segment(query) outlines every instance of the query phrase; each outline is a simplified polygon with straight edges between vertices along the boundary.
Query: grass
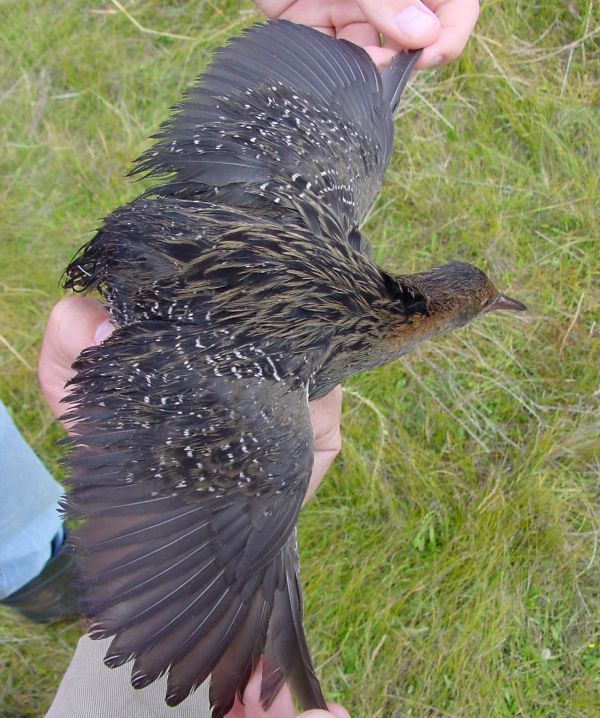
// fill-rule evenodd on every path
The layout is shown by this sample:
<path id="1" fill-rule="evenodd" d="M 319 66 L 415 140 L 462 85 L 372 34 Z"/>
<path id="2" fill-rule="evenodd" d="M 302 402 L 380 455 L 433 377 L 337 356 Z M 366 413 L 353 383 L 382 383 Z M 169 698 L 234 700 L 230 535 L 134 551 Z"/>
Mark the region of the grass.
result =
<path id="1" fill-rule="evenodd" d="M 397 146 L 384 188 L 367 225 L 377 260 L 396 270 L 413 271 L 456 257 L 485 267 L 500 287 L 530 305 L 526 316 L 488 318 L 401 361 L 351 381 L 346 394 L 343 423 L 344 449 L 314 502 L 303 512 L 300 536 L 309 638 L 328 696 L 345 704 L 356 718 L 511 718 L 593 718 L 600 715 L 600 608 L 598 578 L 600 414 L 598 407 L 600 272 L 598 232 L 600 34 L 593 1 L 535 3 L 492 0 L 484 4 L 478 28 L 461 60 L 440 72 L 422 72 L 408 92 L 398 125 Z M 120 4 L 75 0 L 56 9 L 54 2 L 3 2 L 0 97 L 2 247 L 0 251 L 0 394 L 26 437 L 55 474 L 61 477 L 59 432 L 38 391 L 34 369 L 46 317 L 61 293 L 58 282 L 63 267 L 104 215 L 140 191 L 122 178 L 172 104 L 208 60 L 211 50 L 255 18 L 251 6 L 220 2 L 142 0 Z M 0 715 L 5 718 L 40 716 L 50 702 L 80 631 L 75 622 L 37 628 L 3 610 L 0 614 Z"/>

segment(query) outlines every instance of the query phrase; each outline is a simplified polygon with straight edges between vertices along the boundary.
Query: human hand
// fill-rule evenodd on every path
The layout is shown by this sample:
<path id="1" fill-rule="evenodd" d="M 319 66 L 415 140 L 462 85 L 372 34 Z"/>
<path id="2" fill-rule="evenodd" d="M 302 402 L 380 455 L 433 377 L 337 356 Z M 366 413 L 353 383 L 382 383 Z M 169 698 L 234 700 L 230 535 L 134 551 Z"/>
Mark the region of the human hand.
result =
<path id="1" fill-rule="evenodd" d="M 279 0 L 254 0 L 259 9 L 272 19 L 280 18 L 307 25 L 338 38 L 349 40 L 365 48 L 378 66 L 386 65 L 398 49 L 424 49 L 417 65 L 420 69 L 445 63 L 457 58 L 463 50 L 477 20 L 479 12 L 479 0 L 367 0 Z M 385 47 L 380 46 L 380 35 L 385 37 Z"/>
<path id="2" fill-rule="evenodd" d="M 298 716 L 294 707 L 287 684 L 280 692 L 269 710 L 265 712 L 260 705 L 260 695 L 262 672 L 260 665 L 250 680 L 244 694 L 244 703 L 237 699 L 232 709 L 224 718 L 349 718 L 348 712 L 342 707 L 336 704 L 328 704 L 328 711 L 312 710 L 305 712 Z"/>
<path id="3" fill-rule="evenodd" d="M 54 415 L 59 419 L 68 409 L 61 401 L 67 394 L 65 385 L 75 374 L 72 365 L 85 348 L 98 344 L 110 335 L 114 328 L 100 302 L 89 297 L 81 296 L 68 296 L 60 300 L 54 307 L 50 315 L 44 334 L 38 365 L 38 375 L 42 391 Z M 67 430 L 68 425 L 63 422 Z"/>

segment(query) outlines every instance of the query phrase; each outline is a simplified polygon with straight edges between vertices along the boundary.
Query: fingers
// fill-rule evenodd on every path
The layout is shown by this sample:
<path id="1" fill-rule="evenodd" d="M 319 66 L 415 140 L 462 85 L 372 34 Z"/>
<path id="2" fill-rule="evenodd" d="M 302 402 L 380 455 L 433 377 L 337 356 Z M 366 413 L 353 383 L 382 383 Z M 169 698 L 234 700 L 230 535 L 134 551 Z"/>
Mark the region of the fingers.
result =
<path id="1" fill-rule="evenodd" d="M 386 38 L 386 42 L 397 48 L 419 49 L 433 44 L 439 39 L 441 32 L 441 24 L 435 14 L 423 3 L 418 0 L 389 0 L 382 2 L 375 0 L 358 0 L 358 3 L 367 20 Z"/>
<path id="2" fill-rule="evenodd" d="M 366 18 L 385 36 L 387 46 L 397 49 L 406 48 L 412 49 L 425 48 L 417 65 L 420 69 L 445 63 L 455 59 L 461 54 L 474 27 L 479 14 L 479 0 L 429 0 L 425 3 L 415 0 L 391 0 L 381 3 L 374 0 L 357 0 Z"/>
<path id="3" fill-rule="evenodd" d="M 357 0 L 366 18 L 385 36 L 388 53 L 390 48 L 397 50 L 405 48 L 425 48 L 417 65 L 418 69 L 443 64 L 455 59 L 461 54 L 476 23 L 479 13 L 479 0 L 426 0 L 425 4 L 417 0 L 392 0 L 388 2 L 379 3 L 374 0 Z M 367 48 L 375 62 L 380 66 L 391 59 L 380 55 L 375 48 Z"/>
<path id="4" fill-rule="evenodd" d="M 334 431 L 339 427 L 341 416 L 342 392 L 341 386 L 337 386 L 331 392 L 319 399 L 310 402 L 309 407 L 315 440 L 315 446 L 316 450 L 336 448 L 337 444 L 337 438 Z"/>
<path id="5" fill-rule="evenodd" d="M 243 702 L 237 698 L 234 705 L 225 718 L 295 718 L 296 713 L 289 688 L 286 683 L 268 711 L 264 710 L 260 702 L 260 696 L 262 681 L 262 669 L 263 665 L 261 661 L 252 675 L 244 692 Z M 348 712 L 338 704 L 328 703 L 328 711 L 318 710 L 311 710 L 302 714 L 296 718 L 351 718 Z"/>
<path id="6" fill-rule="evenodd" d="M 350 718 L 348 712 L 341 706 L 337 704 L 328 704 L 328 711 L 316 710 L 311 710 L 302 714 L 297 718 Z"/>
<path id="7" fill-rule="evenodd" d="M 479 16 L 479 0 L 448 0 L 440 2 L 431 0 L 430 5 L 439 18 L 442 28 L 439 39 L 432 45 L 425 48 L 417 66 L 423 68 L 447 63 L 459 57 L 467 43 Z"/>
<path id="8" fill-rule="evenodd" d="M 98 301 L 88 297 L 76 296 L 68 296 L 59 301 L 50 314 L 43 340 L 38 367 L 38 375 L 42 390 L 54 414 L 59 418 L 65 411 L 65 405 L 59 402 L 65 394 L 64 384 L 74 375 L 71 366 L 79 354 L 87 347 L 98 343 L 108 336 L 112 330 L 112 326 L 108 320 L 106 312 Z"/>
<path id="9" fill-rule="evenodd" d="M 262 707 L 260 700 L 262 681 L 262 671 L 263 665 L 261 660 L 251 677 L 244 692 L 243 701 L 237 698 L 231 711 L 224 718 L 296 718 L 296 713 L 290 691 L 286 683 L 278 694 L 269 710 L 265 711 Z"/>
<path id="10" fill-rule="evenodd" d="M 338 704 L 328 703 L 328 708 L 331 713 L 337 718 L 350 718 L 350 714 L 343 707 Z"/>
<path id="11" fill-rule="evenodd" d="M 337 32 L 337 38 L 347 40 L 362 47 L 373 46 L 379 46 L 380 38 L 379 32 L 369 22 L 350 22 Z"/>
<path id="12" fill-rule="evenodd" d="M 380 34 L 372 24 L 364 21 L 351 22 L 337 29 L 335 34 L 337 38 L 347 40 L 364 48 L 378 67 L 381 68 L 389 63 L 395 54 L 395 50 L 380 46 Z"/>
<path id="13" fill-rule="evenodd" d="M 309 404 L 315 440 L 315 450 L 313 468 L 309 485 L 305 500 L 306 501 L 313 495 L 328 469 L 341 449 L 341 435 L 340 428 L 342 397 L 342 388 L 338 386 L 325 396 Z"/>
<path id="14" fill-rule="evenodd" d="M 349 0 L 345 2 L 309 0 L 262 0 L 256 4 L 270 17 L 283 17 L 293 21 L 309 25 L 342 39 L 346 39 L 365 48 L 377 65 L 381 67 L 390 61 L 395 51 L 402 49 L 425 49 L 416 67 L 422 68 L 445 63 L 457 58 L 463 50 L 477 20 L 479 12 L 479 0 Z M 380 48 L 380 35 L 384 35 L 386 47 Z"/>

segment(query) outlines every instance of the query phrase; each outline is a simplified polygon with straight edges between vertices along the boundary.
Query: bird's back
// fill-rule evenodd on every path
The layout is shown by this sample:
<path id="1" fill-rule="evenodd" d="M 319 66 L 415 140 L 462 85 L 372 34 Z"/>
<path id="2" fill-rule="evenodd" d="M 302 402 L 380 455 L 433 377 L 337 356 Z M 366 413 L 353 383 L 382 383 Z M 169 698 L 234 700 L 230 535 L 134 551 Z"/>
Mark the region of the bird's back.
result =
<path id="1" fill-rule="evenodd" d="M 160 197 L 151 199 L 142 198 L 114 212 L 82 256 L 74 261 L 68 271 L 69 279 L 94 277 L 94 285 L 105 298 L 114 321 L 119 326 L 158 320 L 193 325 L 199 330 L 224 329 L 222 345 L 234 345 L 241 336 L 252 336 L 256 342 L 275 340 L 305 352 L 313 352 L 328 341 L 342 325 L 371 312 L 372 306 L 385 290 L 380 268 L 336 234 L 326 237 L 308 228 L 301 222 L 286 225 L 272 218 L 250 215 L 237 209 L 202 201 Z"/>

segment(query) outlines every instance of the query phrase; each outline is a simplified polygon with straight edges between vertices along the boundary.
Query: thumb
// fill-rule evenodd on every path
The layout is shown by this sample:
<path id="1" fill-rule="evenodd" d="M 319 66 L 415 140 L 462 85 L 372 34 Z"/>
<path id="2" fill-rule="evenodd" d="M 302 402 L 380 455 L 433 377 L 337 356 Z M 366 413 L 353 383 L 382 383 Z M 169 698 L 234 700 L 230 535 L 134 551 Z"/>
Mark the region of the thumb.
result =
<path id="1" fill-rule="evenodd" d="M 441 33 L 441 25 L 435 14 L 424 4 L 418 0 L 393 0 L 383 3 L 378 0 L 356 0 L 367 20 L 381 33 L 392 46 L 411 49 L 417 49 L 426 47 L 437 41 Z"/>
<path id="2" fill-rule="evenodd" d="M 58 417 L 64 413 L 65 407 L 61 400 L 65 394 L 65 383 L 75 374 L 71 366 L 83 349 L 98 343 L 107 337 L 113 329 L 106 312 L 99 302 L 88 297 L 70 296 L 64 298 L 56 304 L 50 315 L 44 336 L 39 360 L 38 371 L 40 386 L 53 413 Z"/>

